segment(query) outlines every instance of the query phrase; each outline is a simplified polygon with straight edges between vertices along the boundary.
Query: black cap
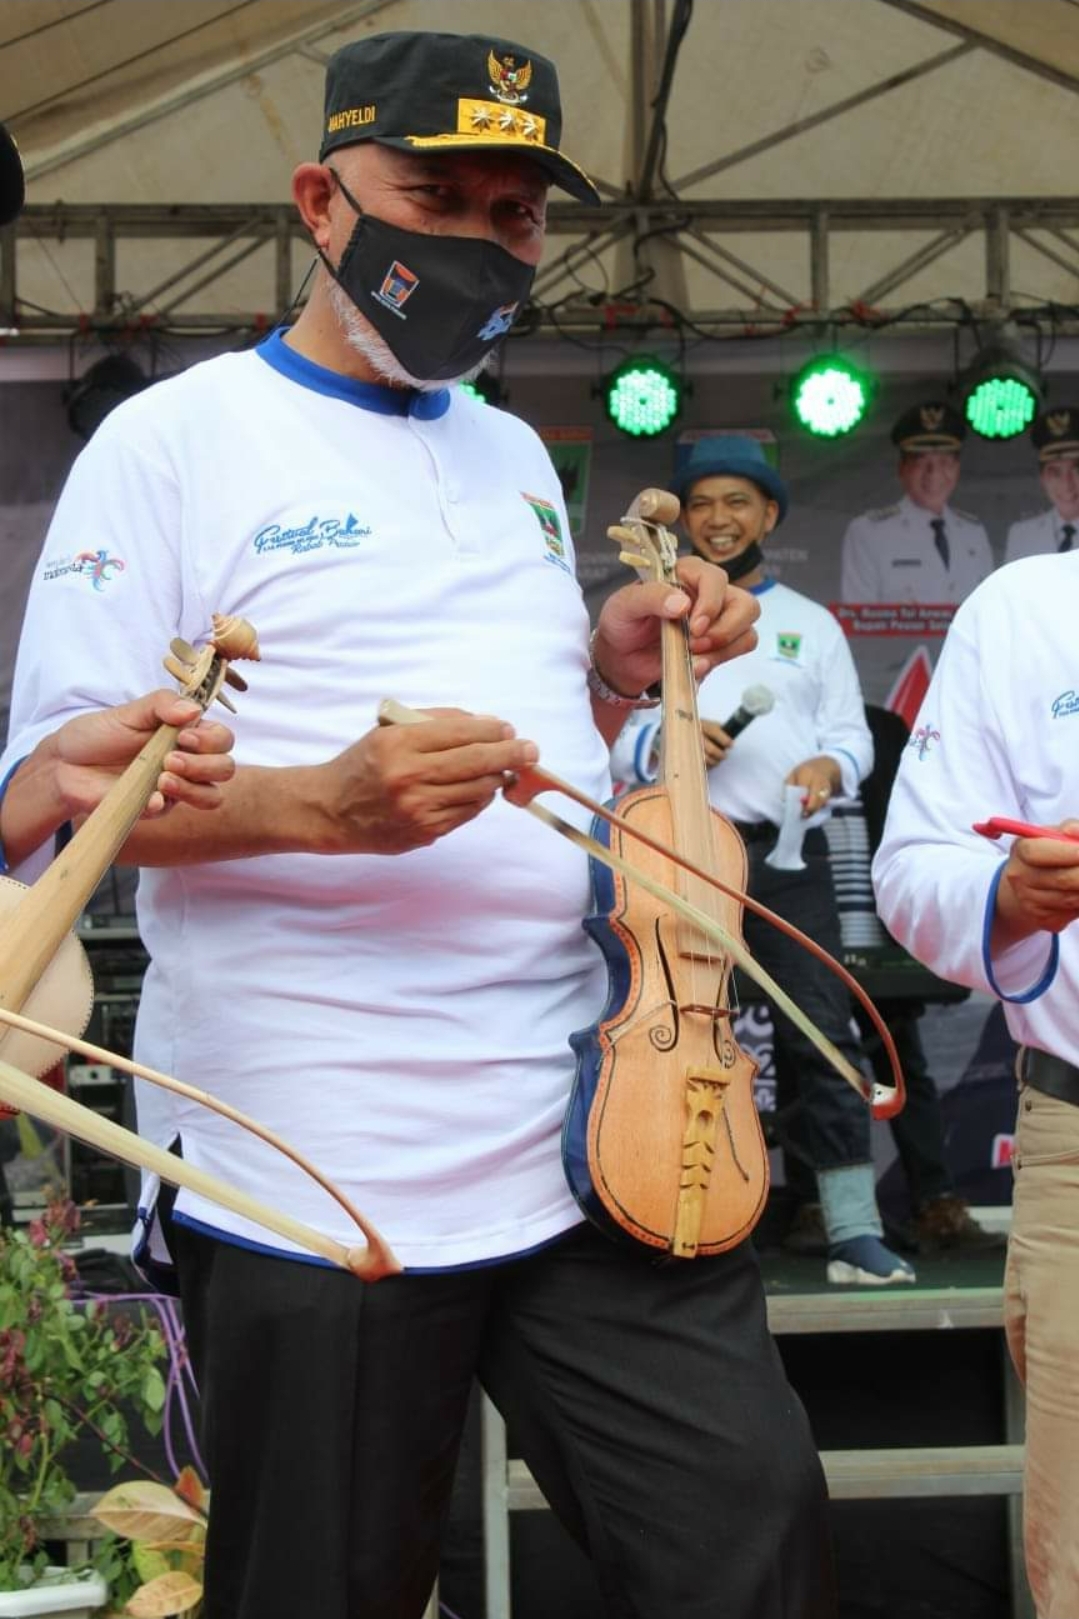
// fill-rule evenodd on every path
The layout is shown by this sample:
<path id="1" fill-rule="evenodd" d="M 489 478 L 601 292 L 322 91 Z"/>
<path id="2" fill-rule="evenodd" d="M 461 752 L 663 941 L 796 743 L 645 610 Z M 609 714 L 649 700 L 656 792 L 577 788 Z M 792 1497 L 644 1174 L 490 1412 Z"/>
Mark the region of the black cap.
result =
<path id="1" fill-rule="evenodd" d="M 552 61 L 509 41 L 489 37 L 427 32 L 392 32 L 357 41 L 336 51 L 327 66 L 324 129 L 319 160 L 335 149 L 367 140 L 419 153 L 464 150 L 498 150 L 524 153 L 535 160 L 557 184 L 582 201 L 598 201 L 598 194 L 585 173 L 559 151 L 562 119 L 557 73 Z"/>
<path id="2" fill-rule="evenodd" d="M 16 144 L 4 125 L 0 123 L 0 226 L 10 223 L 19 213 L 23 205 L 25 194 L 24 178 L 22 165 Z"/>
<path id="3" fill-rule="evenodd" d="M 905 453 L 918 453 L 935 450 L 957 452 L 966 434 L 966 425 L 961 415 L 953 407 L 942 401 L 932 401 L 909 408 L 896 422 L 891 433 L 891 441 Z"/>
<path id="4" fill-rule="evenodd" d="M 1058 459 L 1079 459 L 1079 407 L 1062 407 L 1042 412 L 1036 417 L 1031 430 L 1031 439 L 1038 452 L 1039 461 L 1043 464 Z"/>

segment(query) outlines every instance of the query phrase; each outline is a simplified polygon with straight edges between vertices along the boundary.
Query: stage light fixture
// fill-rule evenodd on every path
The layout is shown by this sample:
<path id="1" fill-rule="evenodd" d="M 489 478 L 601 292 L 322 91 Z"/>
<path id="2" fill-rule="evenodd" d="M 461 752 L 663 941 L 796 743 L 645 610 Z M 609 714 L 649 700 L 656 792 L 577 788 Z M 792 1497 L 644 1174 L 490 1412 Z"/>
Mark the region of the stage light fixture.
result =
<path id="1" fill-rule="evenodd" d="M 980 351 L 962 378 L 963 409 L 968 425 L 980 436 L 992 439 L 1007 439 L 1015 437 L 1027 430 L 1042 404 L 1044 393 L 1041 375 L 1037 368 L 1024 360 L 1017 343 L 1005 340 Z"/>
<path id="2" fill-rule="evenodd" d="M 682 380 L 672 368 L 653 358 L 642 356 L 622 363 L 604 379 L 602 390 L 606 414 L 618 430 L 632 437 L 653 437 L 663 433 L 681 413 L 684 390 Z"/>
<path id="3" fill-rule="evenodd" d="M 89 441 L 106 416 L 119 404 L 148 385 L 148 379 L 135 361 L 125 354 L 110 354 L 96 362 L 79 378 L 68 385 L 63 396 L 69 425 L 74 433 L 85 442 Z"/>
<path id="4" fill-rule="evenodd" d="M 791 380 L 790 401 L 796 419 L 811 435 L 834 438 L 851 432 L 861 423 L 868 409 L 872 388 L 869 376 L 841 355 L 815 356 Z"/>
<path id="5" fill-rule="evenodd" d="M 463 392 L 480 401 L 497 407 L 505 402 L 505 392 L 497 378 L 488 372 L 483 372 L 471 381 L 460 383 Z"/>

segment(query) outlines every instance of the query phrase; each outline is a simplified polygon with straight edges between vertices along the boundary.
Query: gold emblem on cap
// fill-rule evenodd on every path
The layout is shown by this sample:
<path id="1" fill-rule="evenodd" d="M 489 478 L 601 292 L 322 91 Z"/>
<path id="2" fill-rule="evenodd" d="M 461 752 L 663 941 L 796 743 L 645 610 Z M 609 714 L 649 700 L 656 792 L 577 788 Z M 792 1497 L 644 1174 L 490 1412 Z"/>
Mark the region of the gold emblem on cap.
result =
<path id="1" fill-rule="evenodd" d="M 546 132 L 546 121 L 537 115 L 516 111 L 500 103 L 464 98 L 458 100 L 457 133 L 426 137 L 410 137 L 411 145 L 426 146 L 449 143 L 464 144 L 457 137 L 469 135 L 501 143 L 543 144 Z"/>
<path id="2" fill-rule="evenodd" d="M 920 410 L 920 418 L 923 429 L 927 432 L 935 432 L 939 430 L 944 418 L 944 408 L 939 406 L 923 406 Z"/>
<path id="3" fill-rule="evenodd" d="M 514 106 L 523 104 L 527 99 L 527 92 L 532 76 L 533 70 L 531 62 L 526 59 L 522 64 L 512 53 L 500 59 L 492 49 L 488 55 L 487 67 L 490 80 L 489 90 L 502 103 Z"/>
<path id="4" fill-rule="evenodd" d="M 1070 412 L 1066 410 L 1048 413 L 1045 419 L 1049 432 L 1055 437 L 1061 437 L 1068 431 L 1070 424 Z"/>

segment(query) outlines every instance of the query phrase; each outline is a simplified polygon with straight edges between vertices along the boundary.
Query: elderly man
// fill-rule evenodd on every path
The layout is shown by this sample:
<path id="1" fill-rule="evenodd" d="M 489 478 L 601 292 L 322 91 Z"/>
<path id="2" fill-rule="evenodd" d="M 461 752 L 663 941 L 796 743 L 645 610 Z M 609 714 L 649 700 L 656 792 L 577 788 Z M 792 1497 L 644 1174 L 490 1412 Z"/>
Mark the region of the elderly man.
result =
<path id="1" fill-rule="evenodd" d="M 238 768 L 219 811 L 198 823 L 182 807 L 139 833 L 140 918 L 151 957 L 137 1043 L 284 1134 L 349 1192 L 392 1242 L 405 1272 L 365 1286 L 196 1196 L 178 1195 L 170 1227 L 202 1397 L 212 1489 L 205 1619 L 414 1619 L 431 1590 L 470 1382 L 480 1375 L 561 1519 L 593 1556 L 610 1614 L 676 1619 L 709 1611 L 735 1619 L 824 1619 L 834 1613 L 822 1477 L 805 1421 L 768 1335 L 760 1279 L 750 1250 L 657 1267 L 652 1250 L 614 1244 L 582 1221 L 560 1168 L 560 1130 L 575 1071 L 568 1035 L 603 1012 L 604 962 L 580 924 L 590 901 L 586 859 L 501 799 L 504 778 L 537 758 L 598 797 L 609 791 L 608 742 L 660 672 L 659 623 L 685 617 L 698 676 L 752 645 L 756 603 L 699 558 L 680 565 L 680 587 L 630 586 L 608 598 L 590 643 L 558 478 L 535 434 L 452 386 L 481 367 L 526 300 L 543 245 L 547 185 L 590 199 L 591 184 L 560 149 L 561 113 L 553 64 L 507 40 L 421 33 L 372 36 L 338 51 L 328 66 L 320 159 L 296 170 L 293 195 L 321 262 L 309 303 L 292 329 L 158 385 L 113 411 L 79 459 L 57 513 L 48 554 L 61 556 L 87 523 L 126 564 L 89 612 L 72 575 L 35 580 L 16 685 L 16 732 L 48 724 L 69 686 L 137 684 L 164 641 L 201 626 L 213 606 L 242 611 L 259 627 L 265 656 L 242 706 Z M 176 1114 L 181 1152 L 350 1245 L 356 1234 L 316 1187 L 193 1105 Z M 387 694 L 434 712 L 424 725 L 379 728 L 378 704 Z M 113 657 L 85 657 L 88 635 Z"/>
<path id="2" fill-rule="evenodd" d="M 950 505 L 960 475 L 960 451 L 967 429 L 961 416 L 948 404 L 936 400 L 910 408 L 897 420 L 890 437 L 899 450 L 897 473 L 905 494 L 897 504 L 860 515 L 849 524 L 842 546 L 841 600 L 854 603 L 958 603 L 993 570 L 993 558 L 986 531 L 978 520 Z"/>
<path id="3" fill-rule="evenodd" d="M 1074 549 L 1079 534 L 1079 407 L 1059 407 L 1039 414 L 1031 428 L 1031 438 L 1037 453 L 1041 488 L 1050 505 L 1048 509 L 1013 523 L 1008 532 L 1004 559 L 1006 563 L 1028 556 Z"/>
<path id="4" fill-rule="evenodd" d="M 682 501 L 682 522 L 694 550 L 754 594 L 762 607 L 755 652 L 707 676 L 700 687 L 700 710 L 711 802 L 735 823 L 747 847 L 750 893 L 837 955 L 841 948 L 839 922 L 821 814 L 835 796 L 852 797 L 872 766 L 872 744 L 852 657 L 839 625 L 826 609 L 765 574 L 766 539 L 788 511 L 788 488 L 754 439 L 731 436 L 698 441 L 672 486 Z M 882 1243 L 870 1144 L 870 1116 L 863 1102 L 783 1014 L 775 1014 L 776 1046 L 789 1071 L 796 1075 L 801 1107 L 800 1147 L 816 1173 L 828 1252 L 827 1279 L 836 1284 L 881 1285 L 914 1281 L 913 1269 Z M 848 993 L 829 970 L 779 932 L 747 912 L 743 929 L 752 952 L 854 1064 L 860 1060 Z M 644 718 L 615 745 L 615 773 L 647 781 L 660 727 Z M 792 793 L 807 826 L 798 870 L 771 862 Z M 775 703 L 733 740 L 723 726 L 749 683 L 758 683 Z"/>

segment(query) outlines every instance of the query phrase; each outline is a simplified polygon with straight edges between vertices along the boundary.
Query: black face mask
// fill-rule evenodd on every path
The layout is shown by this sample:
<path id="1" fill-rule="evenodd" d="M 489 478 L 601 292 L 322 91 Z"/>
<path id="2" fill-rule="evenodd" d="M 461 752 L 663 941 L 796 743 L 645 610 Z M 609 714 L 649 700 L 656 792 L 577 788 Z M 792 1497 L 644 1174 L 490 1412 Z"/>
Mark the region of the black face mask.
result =
<path id="1" fill-rule="evenodd" d="M 357 222 L 336 269 L 320 251 L 323 264 L 343 291 L 371 324 L 407 373 L 423 381 L 452 381 L 473 370 L 504 337 L 529 294 L 535 270 L 492 241 L 407 231 L 365 213 L 333 171 L 344 196 L 357 215 Z"/>
<path id="2" fill-rule="evenodd" d="M 735 582 L 762 564 L 763 554 L 759 542 L 753 542 L 745 550 L 729 560 L 719 562 L 718 566 L 722 567 L 730 582 Z"/>

